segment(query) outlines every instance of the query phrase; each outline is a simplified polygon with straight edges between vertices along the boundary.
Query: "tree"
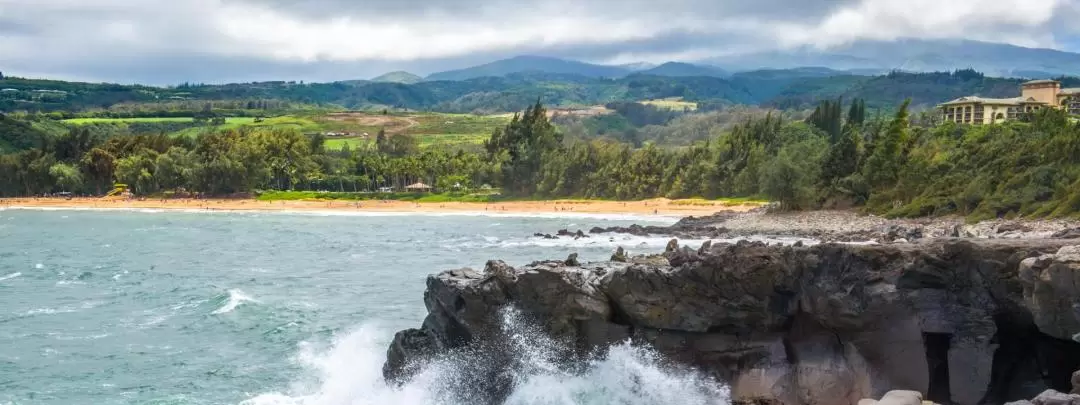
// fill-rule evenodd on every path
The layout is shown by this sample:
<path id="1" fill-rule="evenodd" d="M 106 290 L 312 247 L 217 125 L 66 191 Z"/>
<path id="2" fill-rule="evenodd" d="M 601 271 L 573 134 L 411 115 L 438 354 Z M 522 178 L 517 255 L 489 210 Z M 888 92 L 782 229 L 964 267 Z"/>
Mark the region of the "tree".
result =
<path id="1" fill-rule="evenodd" d="M 309 149 L 316 154 L 325 154 L 326 150 L 325 151 L 326 136 L 321 133 L 317 133 L 312 135 L 310 139 L 310 145 Z"/>
<path id="2" fill-rule="evenodd" d="M 804 174 L 794 162 L 791 156 L 785 153 L 771 160 L 762 173 L 760 182 L 762 190 L 766 195 L 780 204 L 782 210 L 798 209 L 805 193 L 804 187 L 806 182 Z"/>
<path id="3" fill-rule="evenodd" d="M 825 100 L 821 101 L 812 114 L 807 118 L 806 122 L 821 130 L 828 135 L 831 142 L 835 143 L 841 135 L 842 127 L 843 123 L 841 114 L 842 98 L 835 101 Z"/>
<path id="4" fill-rule="evenodd" d="M 902 104 L 880 139 L 875 139 L 874 148 L 863 169 L 866 176 L 872 187 L 882 188 L 894 184 L 899 175 L 901 168 L 901 158 L 902 146 L 908 137 L 909 116 L 908 110 L 910 98 Z"/>
<path id="5" fill-rule="evenodd" d="M 861 99 L 854 99 L 849 109 L 846 125 L 849 126 L 853 126 L 857 127 L 862 126 L 865 121 L 866 113 L 865 100 Z"/>
<path id="6" fill-rule="evenodd" d="M 826 186 L 830 186 L 836 181 L 855 173 L 858 169 L 858 155 L 859 139 L 856 130 L 850 126 L 846 126 L 844 132 L 841 136 L 838 142 L 830 146 L 828 154 L 823 163 L 822 172 L 822 184 Z"/>
<path id="7" fill-rule="evenodd" d="M 546 111 L 538 99 L 536 104 L 526 109 L 523 114 L 515 115 L 507 126 L 494 132 L 491 138 L 484 145 L 492 159 L 505 156 L 502 166 L 502 178 L 504 188 L 517 195 L 531 195 L 536 191 L 542 162 L 545 154 L 561 147 L 562 136 L 548 119 Z"/>
<path id="8" fill-rule="evenodd" d="M 113 178 L 116 163 L 115 162 L 116 158 L 111 153 L 99 148 L 93 148 L 83 156 L 80 162 L 83 169 L 89 176 L 91 181 L 94 185 L 97 194 L 100 195 L 103 191 L 103 186 L 111 186 L 110 182 Z"/>
<path id="9" fill-rule="evenodd" d="M 377 150 L 383 153 L 388 153 L 387 150 L 389 150 L 388 139 L 384 128 L 380 128 L 376 136 L 375 142 Z"/>
<path id="10" fill-rule="evenodd" d="M 807 140 L 783 146 L 777 155 L 766 164 L 761 173 L 761 189 L 765 194 L 779 203 L 782 209 L 800 209 L 811 205 L 815 196 L 813 185 L 818 182 L 819 170 L 827 145 L 821 138 Z"/>
<path id="11" fill-rule="evenodd" d="M 79 190 L 83 184 L 83 178 L 81 173 L 75 166 L 62 163 L 57 163 L 50 167 L 49 173 L 55 180 L 56 186 L 62 191 L 74 192 Z"/>
<path id="12" fill-rule="evenodd" d="M 174 147 L 169 149 L 166 153 L 158 155 L 154 163 L 154 169 L 153 171 L 154 181 L 161 189 L 168 190 L 174 190 L 183 187 L 189 187 L 192 177 L 192 157 L 188 151 L 179 147 Z"/>
<path id="13" fill-rule="evenodd" d="M 153 173 L 155 169 L 155 163 L 158 153 L 148 149 L 142 149 L 138 153 L 117 160 L 115 174 L 117 180 L 121 183 L 127 184 L 132 187 L 134 194 L 144 194 L 151 193 L 157 190 L 157 185 Z"/>

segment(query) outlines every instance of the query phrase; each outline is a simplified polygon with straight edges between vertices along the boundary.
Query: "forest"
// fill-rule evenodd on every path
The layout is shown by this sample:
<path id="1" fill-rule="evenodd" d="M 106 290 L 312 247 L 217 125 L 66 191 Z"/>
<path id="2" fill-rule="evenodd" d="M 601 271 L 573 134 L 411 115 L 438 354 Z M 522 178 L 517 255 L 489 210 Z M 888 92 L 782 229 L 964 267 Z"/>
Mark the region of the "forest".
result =
<path id="1" fill-rule="evenodd" d="M 7 197 L 62 192 L 101 195 L 117 183 L 128 184 L 136 195 L 149 196 L 176 193 L 197 193 L 215 196 L 246 195 L 272 190 L 362 191 L 423 181 L 445 191 L 489 186 L 501 189 L 506 198 L 577 198 L 631 200 L 659 197 L 682 198 L 767 197 L 786 209 L 830 207 L 863 207 L 868 211 L 892 216 L 963 215 L 972 218 L 1023 216 L 1076 216 L 1080 208 L 1080 126 L 1059 110 L 1044 110 L 1019 122 L 981 126 L 963 126 L 912 117 L 907 100 L 888 115 L 870 113 L 865 99 L 821 101 L 812 111 L 799 115 L 766 110 L 669 115 L 645 107 L 613 106 L 625 112 L 618 117 L 658 132 L 684 131 L 706 117 L 727 117 L 723 126 L 707 126 L 704 136 L 664 147 L 652 139 L 629 142 L 619 137 L 568 136 L 565 127 L 552 122 L 538 101 L 493 133 L 481 149 L 420 148 L 412 136 L 381 136 L 368 147 L 328 149 L 324 137 L 281 128 L 240 127 L 205 133 L 196 137 L 172 137 L 161 135 L 107 136 L 79 126 L 53 137 L 38 123 L 0 116 L 0 133 L 19 133 L 4 139 L 18 150 L 0 156 L 0 195 Z"/>
<path id="2" fill-rule="evenodd" d="M 821 99 L 864 99 L 869 108 L 891 111 L 907 98 L 915 108 L 925 108 L 961 96 L 977 94 L 987 97 L 1009 97 L 1015 95 L 1021 79 L 989 77 L 972 70 L 930 73 L 894 72 L 886 75 L 868 76 L 818 69 L 790 69 L 741 72 L 726 78 L 710 77 L 673 77 L 636 74 L 617 79 L 593 78 L 566 74 L 518 73 L 500 77 L 485 77 L 459 81 L 428 81 L 412 84 L 359 81 L 324 83 L 287 82 L 283 81 L 211 85 L 185 84 L 168 87 L 84 83 L 4 77 L 0 78 L 0 112 L 53 112 L 58 118 L 194 116 L 207 101 L 213 102 L 217 111 L 226 116 L 249 116 L 272 115 L 295 109 L 416 110 L 456 113 L 498 113 L 523 110 L 539 98 L 550 106 L 585 106 L 663 98 L 680 97 L 688 101 L 718 105 L 753 105 L 781 109 L 811 109 Z M 1066 87 L 1078 84 L 1078 78 L 1060 78 Z"/>

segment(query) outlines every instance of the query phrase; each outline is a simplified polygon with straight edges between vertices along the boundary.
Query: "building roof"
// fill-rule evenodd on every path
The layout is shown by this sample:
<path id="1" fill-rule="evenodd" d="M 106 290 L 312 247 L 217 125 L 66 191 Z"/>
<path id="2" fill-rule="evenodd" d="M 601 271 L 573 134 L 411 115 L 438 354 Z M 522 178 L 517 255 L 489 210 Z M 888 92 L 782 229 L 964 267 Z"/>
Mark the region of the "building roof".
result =
<path id="1" fill-rule="evenodd" d="M 432 187 L 420 182 L 414 184 L 406 186 L 405 188 L 408 189 L 431 189 Z"/>
<path id="2" fill-rule="evenodd" d="M 1055 80 L 1043 79 L 1041 80 L 1034 80 L 1028 81 L 1023 83 L 1023 85 L 1042 84 L 1055 84 L 1055 83 L 1059 84 L 1059 82 Z"/>
<path id="3" fill-rule="evenodd" d="M 975 96 L 966 96 L 940 104 L 939 106 L 974 104 L 1007 105 L 1036 104 L 1047 104 L 1031 98 L 1016 97 L 1012 98 L 986 98 Z"/>
<path id="4" fill-rule="evenodd" d="M 1059 93 L 1059 95 L 1073 95 L 1080 94 L 1080 88 L 1062 88 Z"/>

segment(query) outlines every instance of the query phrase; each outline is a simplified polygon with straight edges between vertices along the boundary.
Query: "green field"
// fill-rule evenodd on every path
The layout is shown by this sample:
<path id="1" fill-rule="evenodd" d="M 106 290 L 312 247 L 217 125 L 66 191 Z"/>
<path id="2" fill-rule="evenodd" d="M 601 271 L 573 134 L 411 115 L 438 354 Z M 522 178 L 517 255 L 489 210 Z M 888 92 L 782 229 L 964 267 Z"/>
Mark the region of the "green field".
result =
<path id="1" fill-rule="evenodd" d="M 325 146 L 329 149 L 341 149 L 345 144 L 354 149 L 371 143 L 380 129 L 384 129 L 389 136 L 406 135 L 417 137 L 421 147 L 436 147 L 470 145 L 479 145 L 489 138 L 494 129 L 507 125 L 511 116 L 507 115 L 486 115 L 427 113 L 396 113 L 384 115 L 375 113 L 344 113 L 334 116 L 315 117 L 315 120 L 327 131 L 344 131 L 360 134 L 369 134 L 366 138 L 360 136 L 339 138 L 334 137 L 328 138 Z"/>
<path id="2" fill-rule="evenodd" d="M 697 103 L 684 101 L 682 97 L 671 97 L 673 98 L 658 99 L 641 101 L 641 104 L 652 105 L 658 108 L 678 111 L 682 111 L 688 109 L 691 111 L 695 111 L 698 107 Z"/>
<path id="3" fill-rule="evenodd" d="M 346 132 L 356 135 L 345 137 L 328 137 L 326 144 L 327 149 L 341 149 L 345 144 L 354 149 L 371 142 L 380 130 L 385 130 L 389 136 L 404 134 L 417 137 L 421 147 L 432 147 L 482 144 L 496 128 L 506 125 L 510 119 L 509 115 L 484 115 L 429 113 L 398 113 L 386 114 L 359 112 L 330 114 L 300 114 L 266 118 L 259 122 L 251 117 L 227 117 L 223 125 L 200 125 L 169 132 L 173 137 L 195 137 L 204 132 L 245 127 L 267 127 L 293 129 L 306 133 Z M 154 123 L 195 123 L 191 117 L 160 117 L 156 118 L 85 118 L 69 119 L 61 122 L 73 125 Z"/>
<path id="4" fill-rule="evenodd" d="M 434 147 L 447 147 L 467 145 L 481 145 L 491 136 L 484 134 L 418 134 L 413 136 L 419 137 L 419 145 L 421 148 Z M 340 150 L 346 145 L 353 150 L 367 146 L 374 142 L 374 138 L 362 138 L 355 137 L 351 138 L 330 138 L 326 140 L 325 147 L 330 150 Z"/>
<path id="5" fill-rule="evenodd" d="M 150 117 L 148 118 L 79 118 L 63 120 L 63 122 L 76 125 L 98 124 L 121 123 L 148 122 L 193 122 L 193 118 L 187 117 Z"/>
<path id="6" fill-rule="evenodd" d="M 330 150 L 339 150 L 343 149 L 345 145 L 348 145 L 350 149 L 355 150 L 363 147 L 372 141 L 368 139 L 356 138 L 333 138 L 326 140 L 324 147 Z"/>

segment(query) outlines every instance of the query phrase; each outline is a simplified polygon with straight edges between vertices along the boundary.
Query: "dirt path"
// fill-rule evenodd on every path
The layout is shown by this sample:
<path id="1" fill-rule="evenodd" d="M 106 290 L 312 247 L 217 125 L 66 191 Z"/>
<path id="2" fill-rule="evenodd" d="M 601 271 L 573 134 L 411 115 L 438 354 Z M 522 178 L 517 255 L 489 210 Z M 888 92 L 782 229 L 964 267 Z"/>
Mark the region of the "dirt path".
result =
<path id="1" fill-rule="evenodd" d="M 333 121 L 349 123 L 361 126 L 372 127 L 382 127 L 388 135 L 404 134 L 411 129 L 420 125 L 420 122 L 416 120 L 414 116 L 399 116 L 376 114 L 357 112 L 347 112 L 345 113 L 334 113 L 326 115 L 326 119 Z"/>

